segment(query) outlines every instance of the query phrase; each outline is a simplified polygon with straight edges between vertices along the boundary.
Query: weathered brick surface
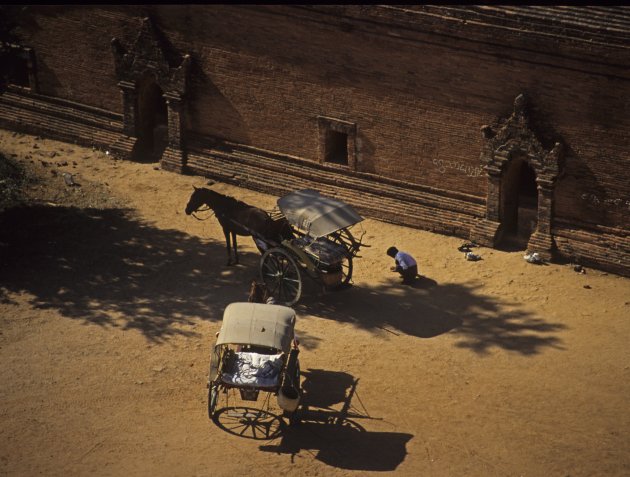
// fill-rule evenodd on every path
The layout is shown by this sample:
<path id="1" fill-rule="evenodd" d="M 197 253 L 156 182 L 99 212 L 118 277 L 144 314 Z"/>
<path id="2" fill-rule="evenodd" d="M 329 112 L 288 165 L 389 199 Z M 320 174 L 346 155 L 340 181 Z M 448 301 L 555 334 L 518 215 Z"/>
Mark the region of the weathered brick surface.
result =
<path id="1" fill-rule="evenodd" d="M 630 115 L 626 98 L 630 96 L 630 49 L 624 45 L 585 41 L 464 23 L 455 24 L 436 15 L 420 16 L 374 7 L 209 6 L 205 5 L 140 7 L 112 6 L 55 7 L 31 6 L 28 20 L 17 31 L 24 45 L 35 48 L 40 98 L 19 100 L 15 94 L 0 99 L 0 124 L 68 138 L 129 148 L 129 140 L 122 138 L 122 95 L 118 85 L 109 41 L 115 36 L 125 45 L 133 44 L 142 18 L 149 14 L 173 51 L 193 56 L 182 135 L 201 139 L 191 148 L 187 167 L 196 172 L 229 178 L 238 168 L 253 178 L 243 184 L 270 191 L 310 185 L 341 194 L 350 201 L 383 194 L 393 201 L 390 209 L 365 205 L 371 215 L 465 237 L 483 213 L 489 183 L 480 158 L 483 142 L 480 127 L 510 115 L 514 98 L 524 92 L 531 101 L 531 127 L 547 148 L 559 140 L 566 146 L 562 173 L 555 187 L 553 232 L 559 252 L 623 272 L 629 255 L 630 203 L 629 145 Z M 357 174 L 318 166 L 318 115 L 357 124 Z M 212 137 L 267 152 L 227 160 L 212 147 Z M 179 169 L 180 154 L 168 151 L 162 164 Z M 63 103 L 45 102 L 46 98 L 60 98 Z M 86 111 L 71 104 L 99 108 Z"/>

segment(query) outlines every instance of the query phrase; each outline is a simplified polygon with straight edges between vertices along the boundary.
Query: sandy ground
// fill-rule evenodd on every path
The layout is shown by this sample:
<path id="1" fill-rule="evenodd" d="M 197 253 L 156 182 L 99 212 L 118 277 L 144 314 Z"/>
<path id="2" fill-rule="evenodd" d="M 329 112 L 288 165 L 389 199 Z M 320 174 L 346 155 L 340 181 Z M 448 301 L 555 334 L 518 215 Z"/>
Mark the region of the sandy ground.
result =
<path id="1" fill-rule="evenodd" d="M 261 406 L 263 402 L 220 401 L 217 424 L 207 418 L 206 385 L 210 349 L 227 303 L 246 300 L 249 281 L 257 276 L 259 256 L 250 238 L 241 238 L 241 265 L 227 268 L 222 232 L 214 218 L 201 222 L 183 214 L 193 186 L 205 186 L 205 178 L 167 173 L 153 165 L 114 160 L 104 152 L 0 130 L 0 152 L 20 162 L 39 178 L 24 186 L 28 204 L 0 216 L 0 476 L 87 475 L 231 476 L 246 473 L 261 475 L 339 475 L 394 474 L 414 476 L 630 476 L 630 358 L 627 342 L 630 331 L 630 280 L 593 270 L 578 275 L 569 264 L 538 266 L 526 263 L 520 253 L 477 248 L 484 260 L 469 263 L 457 249 L 463 240 L 365 219 L 367 247 L 355 262 L 354 287 L 341 292 L 322 294 L 312 286 L 297 307 L 307 421 L 296 427 L 281 426 L 274 404 L 253 430 L 245 425 L 240 407 Z M 414 288 L 401 286 L 384 251 L 391 244 L 416 256 L 423 278 Z M 224 184 L 214 184 L 214 189 L 270 210 L 277 198 Z M 61 172 L 70 172 L 79 186 L 66 186 Z"/>

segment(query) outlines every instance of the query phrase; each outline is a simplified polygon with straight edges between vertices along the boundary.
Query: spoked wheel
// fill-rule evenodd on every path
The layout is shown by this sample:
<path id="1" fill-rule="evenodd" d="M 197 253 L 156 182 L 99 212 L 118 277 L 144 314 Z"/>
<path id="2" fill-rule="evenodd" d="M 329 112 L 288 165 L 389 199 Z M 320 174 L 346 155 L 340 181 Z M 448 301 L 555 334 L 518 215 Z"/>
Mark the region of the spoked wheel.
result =
<path id="1" fill-rule="evenodd" d="M 260 267 L 260 273 L 261 279 L 265 284 L 271 296 L 275 298 L 279 304 L 283 304 L 287 306 L 291 306 L 298 302 L 301 295 L 302 287 L 302 280 L 299 267 L 294 258 L 284 250 L 280 248 L 274 248 L 265 252 L 261 258 Z"/>
<path id="2" fill-rule="evenodd" d="M 214 415 L 216 408 L 218 400 L 219 388 L 218 384 L 209 384 L 208 409 L 208 414 L 210 419 L 212 419 Z"/>
<path id="3" fill-rule="evenodd" d="M 341 284 L 335 288 L 344 288 L 349 286 L 352 276 L 353 268 L 353 264 L 352 257 L 348 256 L 343 259 L 342 264 L 342 279 Z"/>
<path id="4" fill-rule="evenodd" d="M 277 416 L 265 410 L 243 407 L 231 407 L 224 408 L 217 412 L 214 419 L 216 424 L 225 431 L 236 436 L 252 439 L 261 440 L 270 440 L 278 437 L 281 433 L 285 425 L 280 416 Z"/>
<path id="5" fill-rule="evenodd" d="M 348 252 L 346 252 L 346 256 L 342 261 L 342 276 L 341 283 L 338 285 L 331 288 L 334 289 L 342 289 L 348 287 L 350 283 L 352 277 L 353 269 L 353 259 L 352 255 Z M 336 235 L 331 236 L 331 240 L 336 243 L 346 248 L 348 247 L 346 245 L 337 233 Z"/>

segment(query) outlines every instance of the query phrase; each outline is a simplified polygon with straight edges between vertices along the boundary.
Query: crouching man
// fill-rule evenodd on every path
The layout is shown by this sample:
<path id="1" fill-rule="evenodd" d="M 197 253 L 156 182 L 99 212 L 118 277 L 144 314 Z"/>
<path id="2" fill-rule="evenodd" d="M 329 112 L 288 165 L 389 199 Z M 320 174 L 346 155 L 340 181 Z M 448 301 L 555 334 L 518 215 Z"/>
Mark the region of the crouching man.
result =
<path id="1" fill-rule="evenodd" d="M 395 246 L 389 247 L 386 253 L 395 260 L 395 266 L 391 267 L 391 271 L 397 272 L 401 275 L 404 284 L 412 284 L 418 275 L 417 263 L 413 257 L 407 253 L 398 250 Z"/>

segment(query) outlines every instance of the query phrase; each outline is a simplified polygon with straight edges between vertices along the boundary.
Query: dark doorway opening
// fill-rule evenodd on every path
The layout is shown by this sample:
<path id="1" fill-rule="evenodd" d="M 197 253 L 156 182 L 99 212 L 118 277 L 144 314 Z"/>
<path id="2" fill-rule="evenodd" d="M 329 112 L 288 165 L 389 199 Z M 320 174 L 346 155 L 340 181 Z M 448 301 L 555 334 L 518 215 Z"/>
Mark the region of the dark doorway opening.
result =
<path id="1" fill-rule="evenodd" d="M 133 154 L 134 159 L 144 162 L 155 162 L 159 161 L 168 143 L 168 108 L 161 89 L 157 84 L 152 74 L 147 74 L 137 83 L 137 129 L 138 139 Z"/>
<path id="2" fill-rule="evenodd" d="M 502 186 L 502 212 L 503 238 L 501 242 L 501 247 L 516 250 L 525 250 L 531 236 L 535 231 L 537 227 L 538 201 L 538 194 L 535 171 L 523 158 L 514 158 L 503 175 Z"/>
<path id="3" fill-rule="evenodd" d="M 29 87 L 29 78 L 27 60 L 23 58 L 21 58 L 14 56 L 9 57 L 7 68 L 9 75 L 8 81 L 11 84 L 23 87 Z"/>
<path id="4" fill-rule="evenodd" d="M 328 130 L 326 136 L 326 147 L 325 162 L 329 162 L 348 166 L 348 135 L 345 133 L 339 132 L 332 130 Z"/>

